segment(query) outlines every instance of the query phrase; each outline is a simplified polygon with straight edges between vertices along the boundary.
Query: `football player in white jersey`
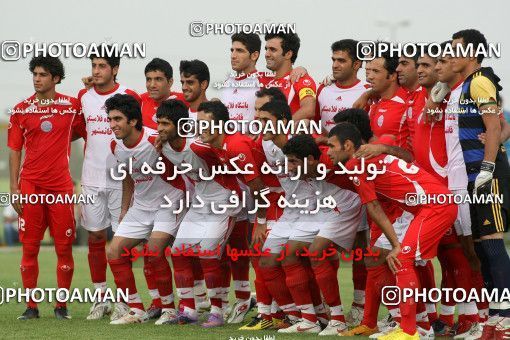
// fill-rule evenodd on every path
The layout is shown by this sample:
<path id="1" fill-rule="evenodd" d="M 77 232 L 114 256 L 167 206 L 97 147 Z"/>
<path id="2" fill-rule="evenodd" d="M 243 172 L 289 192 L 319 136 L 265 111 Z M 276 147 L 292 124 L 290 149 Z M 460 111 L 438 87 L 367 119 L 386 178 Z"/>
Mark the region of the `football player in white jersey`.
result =
<path id="1" fill-rule="evenodd" d="M 114 137 L 108 122 L 105 106 L 105 100 L 118 93 L 131 95 L 141 104 L 141 99 L 135 92 L 116 82 L 116 78 L 119 70 L 120 58 L 115 56 L 91 55 L 93 86 L 87 89 L 82 89 L 77 96 L 83 111 L 82 118 L 86 127 L 87 135 L 81 182 L 82 194 L 92 195 L 96 198 L 92 204 L 85 204 L 81 206 L 81 224 L 88 232 L 89 238 L 88 242 L 89 250 L 88 258 L 92 281 L 96 289 L 106 290 L 106 271 L 107 265 L 106 250 L 107 230 L 110 226 L 115 231 L 119 222 L 121 203 L 121 183 L 110 178 L 109 168 L 115 164 L 115 160 L 109 149 L 110 142 Z M 111 313 L 111 307 L 109 303 L 103 303 L 95 302 L 91 308 L 87 320 L 99 319 Z M 127 304 L 117 303 L 111 319 L 115 319 L 128 311 Z"/>
<path id="2" fill-rule="evenodd" d="M 317 283 L 326 302 L 330 309 L 330 317 L 327 327 L 318 335 L 336 335 L 347 330 L 347 326 L 340 297 L 338 280 L 339 256 L 333 251 L 327 258 L 326 253 L 334 249 L 344 252 L 352 250 L 358 229 L 362 223 L 361 200 L 345 177 L 334 175 L 335 167 L 328 158 L 326 149 L 320 149 L 311 135 L 299 135 L 289 140 L 282 149 L 288 160 L 289 172 L 293 174 L 300 170 L 301 178 L 315 189 L 317 203 L 332 199 L 328 208 L 322 207 L 314 209 L 314 223 L 308 224 L 297 224 L 293 230 L 288 244 L 290 249 L 298 249 L 302 252 L 306 248 L 311 256 L 309 260 L 312 266 Z M 300 261 L 298 256 L 291 250 L 289 256 L 295 262 Z M 307 169 L 306 173 L 302 170 L 305 165 Z"/>
<path id="3" fill-rule="evenodd" d="M 137 290 L 132 268 L 131 258 L 124 253 L 147 239 L 149 270 L 153 272 L 162 305 L 162 316 L 155 324 L 177 323 L 172 288 L 172 274 L 165 252 L 167 246 L 172 243 L 184 213 L 176 208 L 169 208 L 165 203 L 170 202 L 177 208 L 184 197 L 186 186 L 183 176 L 172 174 L 173 164 L 166 162 L 166 166 L 155 147 L 156 134 L 154 130 L 143 127 L 140 104 L 128 94 L 117 94 L 107 100 L 105 104 L 108 115 L 108 120 L 116 139 L 111 142 L 110 149 L 117 161 L 117 166 L 110 169 L 112 178 L 122 181 L 122 201 L 120 222 L 108 250 L 108 261 L 118 288 L 129 291 L 128 303 L 130 311 L 111 323 L 115 325 L 147 322 L 148 318 Z M 173 179 L 167 178 L 167 174 L 173 175 Z"/>
<path id="4" fill-rule="evenodd" d="M 357 41 L 350 39 L 345 39 L 334 42 L 331 46 L 332 54 L 332 80 L 329 85 L 321 84 L 318 89 L 317 94 L 317 99 L 316 118 L 320 120 L 323 135 L 316 139 L 318 143 L 323 143 L 327 142 L 327 134 L 335 124 L 334 118 L 336 114 L 348 108 L 352 108 L 354 103 L 366 90 L 370 88 L 369 84 L 359 79 L 357 75 L 362 63 L 357 56 Z M 349 325 L 355 326 L 359 325 L 363 317 L 365 294 L 365 289 L 367 272 L 363 261 L 353 262 L 353 273 L 354 297 L 351 309 L 345 317 Z M 367 245 L 368 231 L 363 229 L 357 233 L 356 241 L 354 247 L 359 248 L 365 248 Z M 366 228 L 366 223 L 362 223 L 359 228 Z"/>
<path id="5" fill-rule="evenodd" d="M 362 63 L 357 56 L 357 41 L 350 39 L 338 40 L 331 45 L 332 55 L 332 82 L 328 85 L 321 84 L 318 89 L 317 94 L 317 101 L 316 116 L 320 119 L 323 132 L 326 135 L 335 124 L 332 118 L 339 112 L 348 108 L 352 108 L 353 103 L 369 88 L 368 84 L 357 77 L 358 70 L 362 67 Z"/>

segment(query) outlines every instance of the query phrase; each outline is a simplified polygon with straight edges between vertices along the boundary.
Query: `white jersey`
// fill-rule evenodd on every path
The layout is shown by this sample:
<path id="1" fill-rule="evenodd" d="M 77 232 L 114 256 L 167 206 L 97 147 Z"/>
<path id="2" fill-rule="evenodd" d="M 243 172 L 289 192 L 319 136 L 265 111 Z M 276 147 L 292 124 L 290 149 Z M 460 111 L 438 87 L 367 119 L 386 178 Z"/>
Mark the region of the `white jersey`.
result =
<path id="1" fill-rule="evenodd" d="M 118 93 L 131 95 L 140 102 L 138 95 L 124 86 L 116 84 L 114 90 L 104 93 L 100 93 L 94 88 L 87 90 L 81 90 L 78 96 L 82 109 L 84 119 L 86 124 L 87 136 L 82 171 L 81 184 L 86 186 L 117 189 L 121 189 L 121 182 L 113 180 L 110 176 L 110 169 L 116 165 L 116 161 L 111 152 L 109 147 L 111 142 L 115 138 L 108 121 L 108 117 L 105 108 L 105 101 L 109 98 Z"/>
<path id="2" fill-rule="evenodd" d="M 229 116 L 231 120 L 241 120 L 252 121 L 255 117 L 255 103 L 256 97 L 255 93 L 260 89 L 257 71 L 252 73 L 238 77 L 229 77 L 223 84 L 224 87 L 221 90 L 221 100 L 229 110 Z"/>
<path id="3" fill-rule="evenodd" d="M 198 204 L 197 195 L 204 203 L 203 207 L 199 208 L 197 211 L 206 213 L 211 212 L 210 207 L 212 202 L 219 203 L 228 202 L 233 190 L 239 194 L 240 191 L 236 176 L 220 175 L 216 174 L 212 180 L 202 180 L 199 175 L 200 170 L 202 173 L 202 177 L 211 175 L 212 166 L 220 164 L 224 164 L 228 163 L 228 158 L 225 151 L 220 149 L 214 148 L 197 140 L 190 138 L 186 138 L 186 142 L 181 150 L 176 150 L 171 147 L 169 143 L 164 143 L 162 150 L 162 154 L 181 171 L 187 168 L 186 164 L 190 164 L 192 169 L 186 173 L 194 184 L 195 191 L 194 196 L 193 205 Z"/>
<path id="4" fill-rule="evenodd" d="M 362 81 L 359 81 L 351 87 L 344 87 L 340 86 L 336 83 L 326 86 L 321 85 L 318 90 L 317 99 L 317 114 L 319 115 L 321 122 L 321 126 L 323 130 L 329 132 L 335 124 L 333 120 L 334 117 L 339 111 L 351 108 L 354 103 L 370 86 L 366 83 Z"/>
<path id="5" fill-rule="evenodd" d="M 468 183 L 468 179 L 463 155 L 459 139 L 459 134 L 458 115 L 460 114 L 459 109 L 459 101 L 462 88 L 462 83 L 461 83 L 451 91 L 449 100 L 446 107 L 445 114 L 445 137 L 448 161 L 447 164 L 448 184 L 449 190 L 467 189 Z"/>
<path id="6" fill-rule="evenodd" d="M 195 121 L 197 121 L 197 113 L 196 111 L 192 111 L 190 107 L 188 110 L 189 119 L 190 118 L 191 118 Z"/>
<path id="7" fill-rule="evenodd" d="M 310 203 L 309 209 L 315 209 L 316 198 L 315 191 L 312 185 L 302 180 L 292 180 L 288 174 L 280 173 L 277 176 L 281 186 L 285 192 L 285 196 L 289 202 L 292 202 L 292 195 L 295 194 L 295 199 L 304 200 L 308 199 Z M 274 171 L 281 166 L 282 168 L 285 163 L 285 155 L 282 150 L 271 141 L 262 141 L 262 146 L 266 157 L 267 163 Z"/>
<path id="8" fill-rule="evenodd" d="M 173 193 L 176 189 L 184 193 L 185 187 L 183 178 L 179 175 L 170 182 L 165 180 L 167 174 L 155 174 L 145 171 L 144 162 L 152 169 L 157 169 L 156 164 L 158 161 L 162 161 L 162 157 L 153 144 L 158 133 L 154 130 L 144 127 L 139 140 L 136 145 L 129 147 L 125 146 L 123 140 L 113 140 L 111 143 L 111 151 L 117 160 L 119 165 L 123 164 L 124 171 L 128 171 L 129 165 L 132 165 L 129 176 L 133 179 L 134 183 L 133 207 L 143 210 L 159 210 L 162 204 L 167 203 L 163 196 L 167 195 L 168 198 L 177 196 Z M 167 162 L 166 166 L 172 165 Z"/>

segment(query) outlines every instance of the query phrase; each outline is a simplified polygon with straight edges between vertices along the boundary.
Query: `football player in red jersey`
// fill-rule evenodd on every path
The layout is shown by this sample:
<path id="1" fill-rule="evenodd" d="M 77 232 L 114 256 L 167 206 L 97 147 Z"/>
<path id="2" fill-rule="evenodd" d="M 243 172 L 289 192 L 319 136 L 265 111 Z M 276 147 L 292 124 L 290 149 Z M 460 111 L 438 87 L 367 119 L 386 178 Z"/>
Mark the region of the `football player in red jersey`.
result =
<path id="1" fill-rule="evenodd" d="M 369 90 L 380 98 L 371 105 L 369 114 L 371 123 L 371 128 L 375 136 L 380 137 L 383 135 L 392 135 L 396 140 L 398 146 L 410 149 L 408 142 L 409 132 L 405 117 L 407 107 L 405 99 L 406 95 L 405 91 L 399 87 L 397 80 L 397 75 L 398 59 L 388 52 L 368 62 L 366 66 L 366 74 L 367 80 L 371 85 L 373 89 Z"/>
<path id="2" fill-rule="evenodd" d="M 265 38 L 266 42 L 265 51 L 265 57 L 268 69 L 275 72 L 275 76 L 260 80 L 267 87 L 278 87 L 286 96 L 293 116 L 293 120 L 307 119 L 311 120 L 315 118 L 316 92 L 316 86 L 314 81 L 309 75 L 305 75 L 295 82 L 291 82 L 291 73 L 293 69 L 293 65 L 297 58 L 300 45 L 300 40 L 297 34 L 292 33 L 286 34 L 266 34 Z"/>
<path id="3" fill-rule="evenodd" d="M 48 196 L 59 197 L 73 194 L 73 184 L 69 167 L 70 143 L 74 128 L 78 128 L 77 113 L 81 114 L 77 99 L 56 92 L 56 87 L 65 77 L 64 66 L 57 57 L 35 57 L 30 61 L 29 69 L 33 76 L 34 93 L 31 97 L 16 105 L 10 118 L 7 144 L 10 149 L 9 161 L 10 175 L 10 189 L 12 194 Z M 73 203 L 60 203 L 50 204 L 46 202 L 28 203 L 14 201 L 13 205 L 18 214 L 19 232 L 22 245 L 22 256 L 20 268 L 24 289 L 36 289 L 39 271 L 38 256 L 41 241 L 48 225 L 53 238 L 57 261 L 57 282 L 58 288 L 70 289 L 74 268 L 72 252 L 72 243 L 75 238 L 75 224 Z M 39 318 L 39 313 L 36 302 L 29 300 L 25 312 L 17 319 L 24 320 Z M 70 319 L 65 302 L 57 302 L 54 312 L 57 319 Z M 85 132 L 80 124 L 80 136 L 84 136 Z M 24 148 L 25 152 L 22 164 L 22 152 Z"/>
<path id="4" fill-rule="evenodd" d="M 445 134 L 445 119 L 450 115 L 444 113 L 439 121 L 427 122 L 427 116 L 425 107 L 420 114 L 415 117 L 414 124 L 415 138 L 413 142 L 413 150 L 417 164 L 448 186 L 448 176 L 453 174 L 448 174 L 448 158 Z M 438 257 L 440 261 L 445 281 L 452 288 L 459 288 L 469 291 L 476 287 L 471 279 L 472 273 L 469 263 L 461 248 L 454 226 L 453 225 L 440 242 L 438 250 Z M 476 330 L 479 326 L 474 324 L 479 322 L 477 304 L 473 301 L 458 304 L 459 314 L 459 323 L 455 334 L 464 337 L 470 335 L 470 331 Z M 435 69 L 438 59 L 425 54 L 417 59 L 419 85 L 425 89 L 430 94 L 438 79 L 438 74 Z M 430 320 L 431 323 L 435 322 L 435 327 L 439 332 L 444 323 L 440 321 Z M 450 319 L 443 317 L 447 325 L 451 327 L 453 322 L 453 312 Z M 445 112 L 446 104 L 442 104 L 441 107 Z M 426 278 L 420 277 L 422 284 Z"/>
<path id="5" fill-rule="evenodd" d="M 142 111 L 143 125 L 152 129 L 157 130 L 156 113 L 157 109 L 162 101 L 169 99 L 178 99 L 184 102 L 184 97 L 182 93 L 178 92 L 173 92 L 171 88 L 173 84 L 173 68 L 167 61 L 160 58 L 155 58 L 146 65 L 144 72 L 146 81 L 146 86 L 147 92 L 141 95 L 142 103 L 141 107 Z"/>
<path id="6" fill-rule="evenodd" d="M 427 196 L 451 194 L 446 186 L 437 181 L 434 177 L 419 168 L 393 156 L 384 154 L 365 161 L 381 169 L 385 167 L 386 171 L 369 181 L 365 173 L 353 177 L 353 183 L 367 209 L 369 216 L 382 230 L 392 245 L 392 249 L 387 258 L 388 265 L 397 277 L 397 284 L 400 289 L 406 289 L 419 288 L 420 284 L 415 269 L 415 260 L 430 259 L 435 256 L 440 237 L 445 234 L 456 218 L 457 208 L 454 204 L 439 204 L 422 199 Z M 328 139 L 329 150 L 328 154 L 334 163 L 343 162 L 347 169 L 351 170 L 359 164 L 359 160 L 353 157 L 361 145 L 361 134 L 352 124 L 342 123 L 333 128 Z M 401 327 L 379 339 L 408 338 L 419 338 L 416 329 L 416 308 L 415 297 L 399 304 L 402 314 Z M 390 221 L 380 205 L 380 200 L 389 202 L 413 214 L 414 216 L 404 237 L 400 242 Z M 412 201 L 408 196 L 414 194 L 420 200 Z"/>

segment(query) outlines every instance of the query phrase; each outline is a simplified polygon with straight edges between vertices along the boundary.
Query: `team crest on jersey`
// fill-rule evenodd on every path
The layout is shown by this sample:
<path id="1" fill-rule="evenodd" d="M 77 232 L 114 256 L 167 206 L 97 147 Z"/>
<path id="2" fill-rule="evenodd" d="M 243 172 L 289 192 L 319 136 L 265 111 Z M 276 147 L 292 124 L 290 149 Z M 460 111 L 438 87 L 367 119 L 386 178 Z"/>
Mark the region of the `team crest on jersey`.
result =
<path id="1" fill-rule="evenodd" d="M 41 121 L 40 127 L 43 132 L 49 132 L 51 131 L 53 127 L 51 122 L 46 120 L 42 122 Z"/>
<path id="2" fill-rule="evenodd" d="M 410 252 L 411 251 L 411 247 L 410 246 L 406 246 L 402 248 L 402 254 L 406 254 Z"/>
<path id="3" fill-rule="evenodd" d="M 311 81 L 309 79 L 305 79 L 302 81 L 303 85 L 308 86 L 312 85 L 311 84 Z"/>
<path id="4" fill-rule="evenodd" d="M 72 229 L 70 228 L 69 227 L 66 231 L 66 235 L 67 237 L 71 237 L 72 235 Z"/>
<path id="5" fill-rule="evenodd" d="M 337 101 L 341 101 L 342 100 L 342 96 L 338 96 L 336 99 Z"/>
<path id="6" fill-rule="evenodd" d="M 359 186 L 360 184 L 359 178 L 356 176 L 355 175 L 352 179 L 354 185 Z"/>
<path id="7" fill-rule="evenodd" d="M 242 153 L 241 152 L 238 156 L 240 161 L 244 161 L 246 160 L 246 156 Z"/>
<path id="8" fill-rule="evenodd" d="M 380 127 L 382 127 L 384 120 L 384 116 L 382 115 L 381 114 L 377 120 L 377 125 Z"/>

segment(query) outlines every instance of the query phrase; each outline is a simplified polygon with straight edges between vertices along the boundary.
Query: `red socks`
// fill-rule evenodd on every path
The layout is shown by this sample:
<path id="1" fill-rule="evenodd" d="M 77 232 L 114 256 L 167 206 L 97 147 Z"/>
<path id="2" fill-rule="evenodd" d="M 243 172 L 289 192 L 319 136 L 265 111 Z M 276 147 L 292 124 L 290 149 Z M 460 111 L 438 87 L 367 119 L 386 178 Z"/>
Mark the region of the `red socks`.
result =
<path id="1" fill-rule="evenodd" d="M 311 294 L 310 281 L 306 267 L 302 263 L 299 262 L 290 264 L 282 266 L 285 273 L 286 279 L 286 284 L 298 309 L 300 309 L 302 318 L 306 319 L 311 322 L 315 323 L 317 319 L 315 312 Z"/>
<path id="2" fill-rule="evenodd" d="M 37 258 L 38 256 L 40 245 L 39 243 L 23 243 L 22 246 L 23 253 L 20 268 L 22 279 L 24 289 L 31 289 L 36 288 L 39 271 L 38 262 Z M 37 304 L 32 301 L 28 301 L 27 307 L 33 308 L 37 308 Z"/>
<path id="3" fill-rule="evenodd" d="M 72 254 L 72 244 L 56 244 L 54 245 L 57 257 L 57 284 L 58 288 L 63 288 L 70 289 L 74 271 L 74 262 Z M 59 307 L 65 307 L 66 303 L 57 301 L 56 306 Z"/>
<path id="4" fill-rule="evenodd" d="M 314 266 L 312 266 L 318 286 L 319 286 L 326 303 L 330 306 L 331 314 L 331 319 L 343 322 L 345 322 L 345 318 L 343 314 L 338 281 L 337 276 L 337 271 L 335 271 L 332 264 L 327 259 L 319 262 Z"/>
<path id="5" fill-rule="evenodd" d="M 125 291 L 127 290 L 129 294 L 128 304 L 130 308 L 136 308 L 141 310 L 145 310 L 144 309 L 142 302 L 137 292 L 136 285 L 134 277 L 132 270 L 132 264 L 129 257 L 120 257 L 122 258 L 109 260 L 109 264 L 114 277 L 117 288 Z"/>
<path id="6" fill-rule="evenodd" d="M 107 259 L 106 254 L 106 241 L 92 242 L 90 238 L 88 241 L 89 252 L 88 253 L 88 260 L 92 282 L 95 284 L 100 284 L 104 286 L 106 282 Z"/>
<path id="7" fill-rule="evenodd" d="M 155 279 L 155 284 L 159 293 L 160 299 L 159 297 L 160 303 L 162 308 L 175 308 L 174 301 L 172 283 L 172 272 L 169 264 L 166 257 L 155 257 L 150 260 L 151 267 L 153 276 Z"/>

